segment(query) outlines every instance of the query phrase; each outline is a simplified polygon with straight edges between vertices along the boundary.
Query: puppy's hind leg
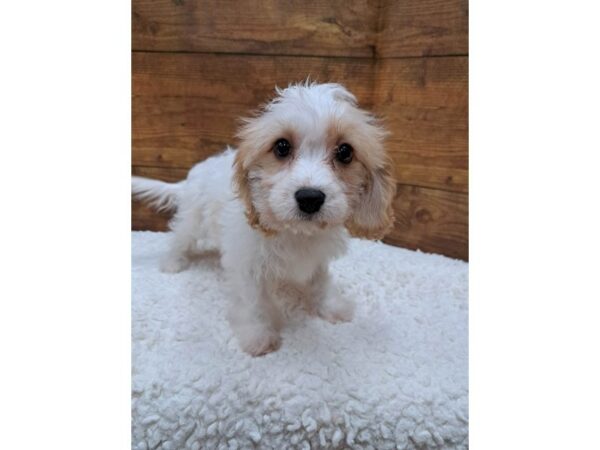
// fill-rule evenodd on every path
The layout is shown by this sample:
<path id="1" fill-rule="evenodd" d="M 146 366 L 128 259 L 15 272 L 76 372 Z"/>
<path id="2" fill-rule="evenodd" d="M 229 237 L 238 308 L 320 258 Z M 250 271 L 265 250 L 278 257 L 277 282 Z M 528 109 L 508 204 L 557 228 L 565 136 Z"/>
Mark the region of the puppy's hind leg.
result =
<path id="1" fill-rule="evenodd" d="M 160 267 L 161 271 L 167 273 L 178 273 L 188 268 L 191 262 L 191 258 L 197 244 L 196 230 L 199 225 L 193 214 L 177 214 L 170 225 L 173 233 L 171 240 L 170 247 L 167 253 L 162 259 Z"/>

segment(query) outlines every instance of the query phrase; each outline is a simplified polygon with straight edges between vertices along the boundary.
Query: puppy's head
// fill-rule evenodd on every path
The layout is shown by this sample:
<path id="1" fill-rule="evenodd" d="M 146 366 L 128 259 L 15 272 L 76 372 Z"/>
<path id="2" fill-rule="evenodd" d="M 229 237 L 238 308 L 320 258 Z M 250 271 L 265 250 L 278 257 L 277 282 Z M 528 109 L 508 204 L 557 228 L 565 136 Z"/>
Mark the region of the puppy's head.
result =
<path id="1" fill-rule="evenodd" d="M 391 205 L 395 191 L 395 184 L 390 172 L 390 165 L 383 146 L 385 132 L 371 115 L 357 107 L 355 97 L 339 84 L 309 84 L 291 85 L 283 90 L 277 89 L 277 97 L 265 106 L 258 116 L 246 120 L 238 135 L 240 143 L 234 166 L 234 179 L 238 194 L 246 206 L 249 223 L 269 235 L 287 229 L 300 233 L 311 234 L 333 226 L 345 225 L 352 235 L 374 239 L 382 237 L 393 223 L 393 213 Z"/>

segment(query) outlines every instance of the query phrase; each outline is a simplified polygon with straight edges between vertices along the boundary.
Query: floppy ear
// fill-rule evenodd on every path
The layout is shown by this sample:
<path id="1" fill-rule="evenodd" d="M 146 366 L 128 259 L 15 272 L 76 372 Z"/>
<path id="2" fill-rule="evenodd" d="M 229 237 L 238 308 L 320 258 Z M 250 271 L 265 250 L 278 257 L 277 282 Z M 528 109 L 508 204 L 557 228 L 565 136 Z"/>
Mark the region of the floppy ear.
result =
<path id="1" fill-rule="evenodd" d="M 394 213 L 392 204 L 396 191 L 396 184 L 391 172 L 391 166 L 389 160 L 386 159 L 380 166 L 368 171 L 365 189 L 361 194 L 358 204 L 354 211 L 352 216 L 346 224 L 351 236 L 369 239 L 381 239 L 392 228 L 394 221 Z"/>
<path id="2" fill-rule="evenodd" d="M 237 149 L 233 165 L 233 184 L 234 192 L 242 202 L 246 209 L 245 213 L 250 226 L 261 231 L 265 234 L 270 236 L 276 233 L 274 231 L 264 227 L 260 222 L 260 217 L 256 209 L 252 200 L 251 190 L 249 176 L 249 168 L 252 163 L 253 154 L 256 153 L 251 144 L 252 140 L 247 138 L 246 134 L 242 134 L 242 141 Z"/>
<path id="3" fill-rule="evenodd" d="M 245 150 L 243 146 L 239 147 L 236 153 L 233 166 L 233 181 L 234 191 L 243 203 L 246 209 L 246 216 L 249 223 L 253 228 L 259 227 L 259 218 L 252 201 L 248 177 L 248 171 L 245 155 Z"/>

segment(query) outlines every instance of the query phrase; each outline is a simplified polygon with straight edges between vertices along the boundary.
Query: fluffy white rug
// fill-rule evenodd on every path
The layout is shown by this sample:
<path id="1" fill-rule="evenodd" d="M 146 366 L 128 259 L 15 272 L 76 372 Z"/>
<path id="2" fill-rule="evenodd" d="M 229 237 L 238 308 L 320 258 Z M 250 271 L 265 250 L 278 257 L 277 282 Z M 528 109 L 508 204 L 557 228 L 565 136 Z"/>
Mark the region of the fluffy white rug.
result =
<path id="1" fill-rule="evenodd" d="M 159 257 L 166 251 L 167 233 L 134 232 L 132 236 L 132 316 L 133 320 L 132 447 L 136 449 L 222 449 L 355 448 L 359 449 L 428 448 L 468 448 L 468 351 L 467 318 L 468 264 L 445 257 L 415 252 L 373 242 L 353 240 L 348 255 L 333 264 L 332 272 L 347 294 L 357 299 L 356 318 L 349 324 L 334 325 L 315 319 L 301 319 L 284 332 L 281 350 L 257 359 L 240 352 L 226 321 L 224 307 L 223 275 L 216 256 L 201 259 L 188 271 L 175 275 L 159 273 Z"/>

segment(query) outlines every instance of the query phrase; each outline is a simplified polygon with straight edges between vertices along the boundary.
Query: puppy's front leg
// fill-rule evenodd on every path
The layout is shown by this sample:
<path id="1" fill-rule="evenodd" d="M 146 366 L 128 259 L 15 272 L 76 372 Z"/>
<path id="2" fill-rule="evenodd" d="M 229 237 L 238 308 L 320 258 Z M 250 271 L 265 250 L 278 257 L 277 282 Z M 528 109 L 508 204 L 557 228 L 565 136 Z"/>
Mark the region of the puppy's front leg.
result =
<path id="1" fill-rule="evenodd" d="M 280 332 L 283 320 L 281 314 L 274 304 L 264 281 L 259 281 L 257 286 L 255 280 L 249 278 L 242 286 L 244 287 L 237 290 L 239 297 L 231 303 L 228 315 L 229 321 L 242 349 L 253 356 L 260 356 L 277 350 L 281 344 Z"/>
<path id="2" fill-rule="evenodd" d="M 312 295 L 313 303 L 312 308 L 313 312 L 321 318 L 331 323 L 347 322 L 351 321 L 354 315 L 355 305 L 352 300 L 344 298 L 332 281 L 327 267 L 322 266 L 317 271 L 311 281 L 313 290 Z"/>

